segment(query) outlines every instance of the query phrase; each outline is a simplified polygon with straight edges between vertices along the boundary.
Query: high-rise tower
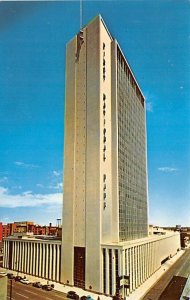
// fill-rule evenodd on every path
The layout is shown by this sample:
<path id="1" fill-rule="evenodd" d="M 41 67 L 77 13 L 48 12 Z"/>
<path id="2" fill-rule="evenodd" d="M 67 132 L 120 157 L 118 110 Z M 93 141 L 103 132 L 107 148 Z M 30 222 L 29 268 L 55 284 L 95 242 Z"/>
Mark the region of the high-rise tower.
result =
<path id="1" fill-rule="evenodd" d="M 120 242 L 142 238 L 147 236 L 148 229 L 147 222 L 147 183 L 146 150 L 145 107 L 144 97 L 132 72 L 117 42 L 110 34 L 101 17 L 97 16 L 70 41 L 67 46 L 66 69 L 66 98 L 64 186 L 63 223 L 63 253 L 62 262 L 63 266 L 62 281 L 82 287 L 89 287 L 93 285 L 93 290 L 99 290 L 102 285 L 102 254 L 101 245 L 105 243 L 114 243 L 118 246 Z"/>

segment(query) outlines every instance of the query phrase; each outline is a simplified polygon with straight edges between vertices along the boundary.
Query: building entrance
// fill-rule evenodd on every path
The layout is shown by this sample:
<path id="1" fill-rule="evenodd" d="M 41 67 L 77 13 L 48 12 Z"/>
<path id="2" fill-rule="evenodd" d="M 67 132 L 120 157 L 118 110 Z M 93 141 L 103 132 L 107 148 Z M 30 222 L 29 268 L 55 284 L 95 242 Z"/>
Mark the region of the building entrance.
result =
<path id="1" fill-rule="evenodd" d="M 83 247 L 74 247 L 74 286 L 80 287 L 81 288 L 85 288 L 85 248 Z"/>

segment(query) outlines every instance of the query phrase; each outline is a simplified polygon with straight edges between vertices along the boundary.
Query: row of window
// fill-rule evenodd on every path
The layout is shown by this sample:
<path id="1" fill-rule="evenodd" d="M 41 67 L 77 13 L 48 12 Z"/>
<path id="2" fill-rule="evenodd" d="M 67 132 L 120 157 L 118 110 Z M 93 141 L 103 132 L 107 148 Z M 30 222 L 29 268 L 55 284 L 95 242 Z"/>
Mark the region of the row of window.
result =
<path id="1" fill-rule="evenodd" d="M 104 82 L 106 78 L 106 66 L 105 53 L 105 43 L 103 43 L 103 78 Z"/>

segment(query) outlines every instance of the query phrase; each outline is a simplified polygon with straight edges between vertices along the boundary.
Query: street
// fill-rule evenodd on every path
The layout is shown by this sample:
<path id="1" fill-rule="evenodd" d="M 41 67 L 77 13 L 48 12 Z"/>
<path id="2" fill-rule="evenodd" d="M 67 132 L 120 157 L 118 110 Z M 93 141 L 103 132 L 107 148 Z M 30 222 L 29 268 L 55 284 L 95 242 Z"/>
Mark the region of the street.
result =
<path id="1" fill-rule="evenodd" d="M 177 261 L 161 278 L 149 291 L 142 299 L 143 300 L 178 300 L 181 293 L 188 277 L 190 274 L 190 249 L 187 249 L 183 255 Z"/>
<path id="2" fill-rule="evenodd" d="M 8 281 L 8 294 L 7 299 L 10 300 L 10 299 L 15 300 L 24 300 L 28 299 L 37 300 L 53 300 L 68 299 L 66 296 L 66 294 L 56 291 L 47 291 L 43 290 L 40 288 L 33 287 L 32 285 L 25 285 L 19 282 L 14 282 L 16 281 L 12 280 L 12 298 L 10 298 L 11 282 L 10 278 Z"/>

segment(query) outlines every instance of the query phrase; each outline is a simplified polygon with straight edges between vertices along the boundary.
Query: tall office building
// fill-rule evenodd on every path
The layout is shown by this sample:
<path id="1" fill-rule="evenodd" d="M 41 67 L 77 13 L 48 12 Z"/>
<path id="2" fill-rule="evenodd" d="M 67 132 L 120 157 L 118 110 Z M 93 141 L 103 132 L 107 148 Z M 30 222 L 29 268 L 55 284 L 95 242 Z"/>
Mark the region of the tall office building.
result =
<path id="1" fill-rule="evenodd" d="M 179 232 L 171 232 L 160 235 L 147 235 L 147 188 L 145 111 L 144 98 L 128 64 L 118 44 L 109 33 L 101 17 L 99 15 L 87 25 L 67 46 L 66 73 L 66 100 L 65 133 L 64 197 L 63 214 L 63 229 L 62 246 L 61 241 L 30 238 L 22 236 L 11 236 L 4 239 L 4 249 L 3 266 L 8 269 L 58 282 L 83 288 L 108 295 L 120 294 L 124 297 L 130 295 L 168 259 L 174 255 L 180 248 L 180 241 Z"/>
<path id="2" fill-rule="evenodd" d="M 126 59 L 119 45 L 109 32 L 101 16 L 97 16 L 74 37 L 67 45 L 66 64 L 66 103 L 65 126 L 64 196 L 63 211 L 62 270 L 62 282 L 84 288 L 108 294 L 115 294 L 116 290 L 121 288 L 119 281 L 125 274 L 130 281 L 129 292 L 142 282 L 146 276 L 136 279 L 139 261 L 142 269 L 146 263 L 145 259 L 141 261 L 141 254 L 146 255 L 146 243 L 145 239 L 148 235 L 147 206 L 147 177 L 146 142 L 145 99 Z M 133 241 L 138 239 L 139 243 L 133 252 Z"/>

